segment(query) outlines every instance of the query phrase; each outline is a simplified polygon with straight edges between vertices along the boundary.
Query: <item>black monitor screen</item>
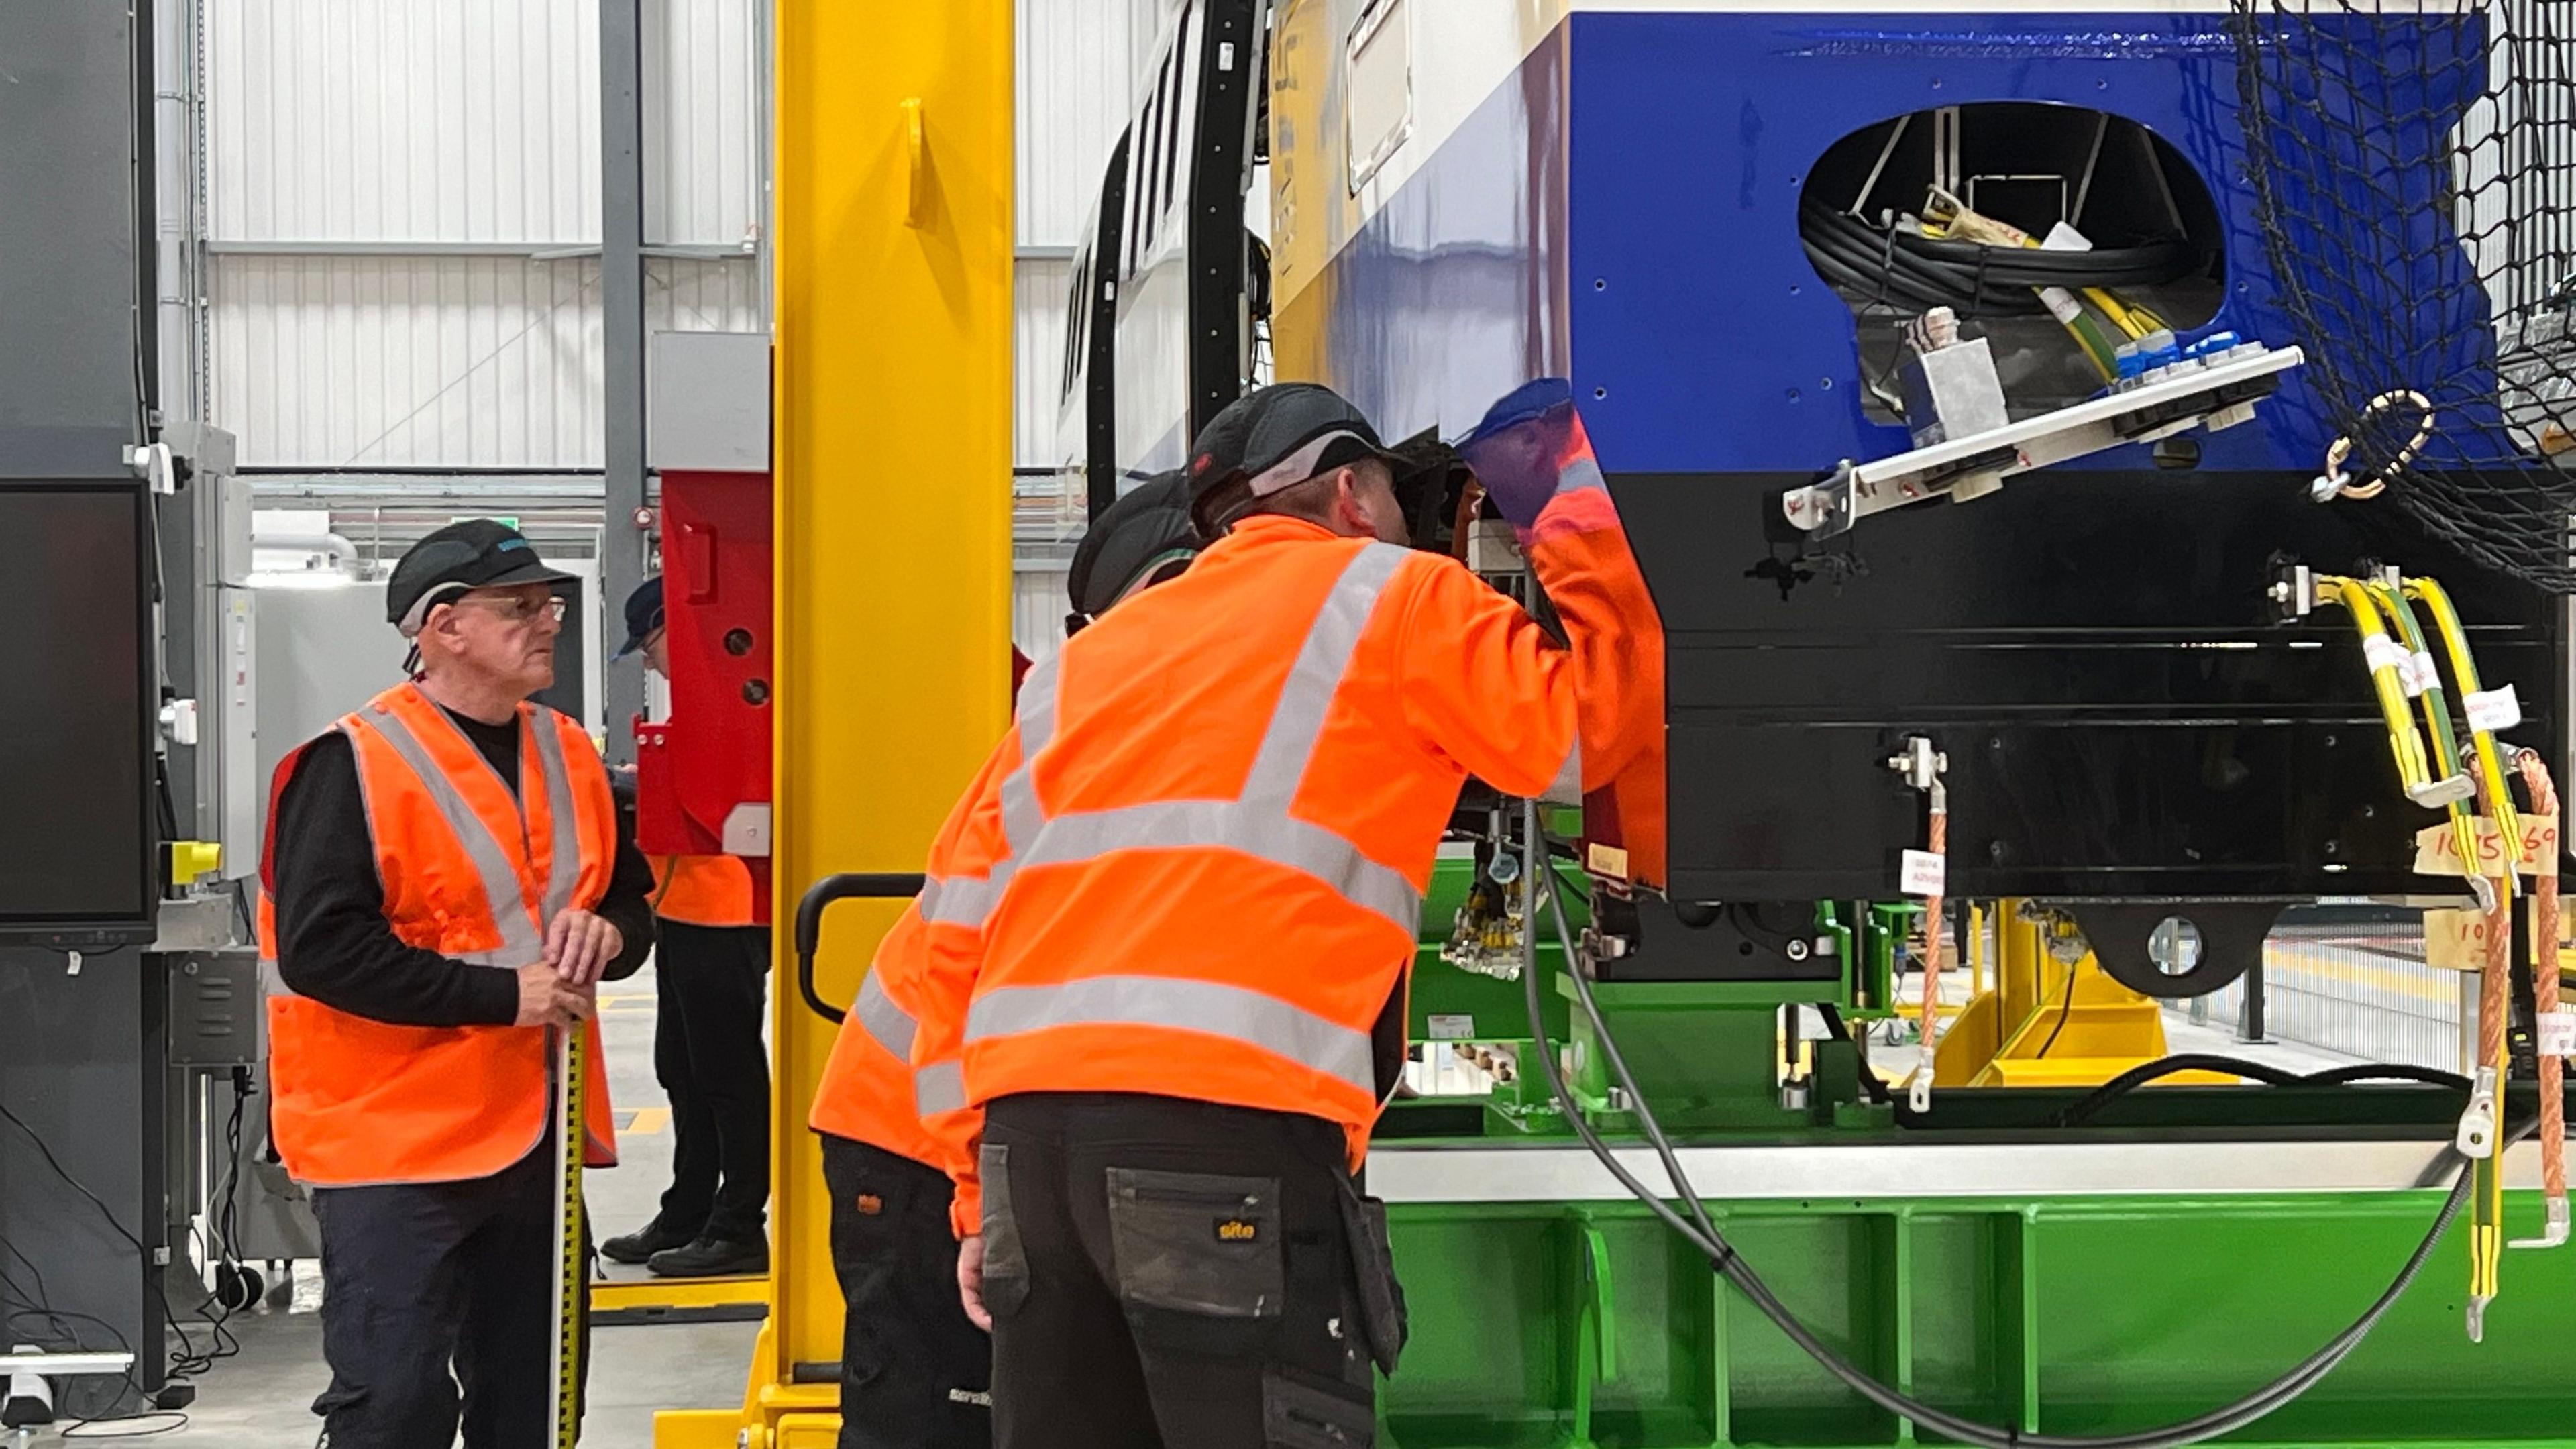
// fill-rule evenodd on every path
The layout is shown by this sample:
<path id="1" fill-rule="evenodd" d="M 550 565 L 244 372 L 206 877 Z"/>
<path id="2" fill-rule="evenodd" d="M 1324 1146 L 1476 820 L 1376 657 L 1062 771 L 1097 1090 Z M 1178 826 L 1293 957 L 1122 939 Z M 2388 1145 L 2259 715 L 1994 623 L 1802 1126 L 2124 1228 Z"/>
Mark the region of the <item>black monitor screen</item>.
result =
<path id="1" fill-rule="evenodd" d="M 0 483 L 0 931 L 132 927 L 147 921 L 152 907 L 147 626 L 145 496 L 140 483 Z"/>

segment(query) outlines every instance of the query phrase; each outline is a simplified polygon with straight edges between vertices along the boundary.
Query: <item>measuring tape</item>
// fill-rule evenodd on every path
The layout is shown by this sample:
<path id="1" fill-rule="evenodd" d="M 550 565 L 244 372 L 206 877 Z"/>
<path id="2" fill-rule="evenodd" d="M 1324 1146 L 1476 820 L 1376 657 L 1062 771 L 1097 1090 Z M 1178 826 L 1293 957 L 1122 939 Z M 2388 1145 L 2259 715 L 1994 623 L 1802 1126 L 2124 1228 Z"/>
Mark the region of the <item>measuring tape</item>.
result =
<path id="1" fill-rule="evenodd" d="M 557 1411 L 554 1444 L 557 1449 L 574 1449 L 579 1432 L 582 1361 L 580 1334 L 581 1309 L 589 1282 L 582 1217 L 584 1112 L 582 1100 L 587 1047 L 585 1029 L 555 1030 L 555 1144 L 557 1159 L 556 1235 L 560 1258 L 554 1324 Z"/>

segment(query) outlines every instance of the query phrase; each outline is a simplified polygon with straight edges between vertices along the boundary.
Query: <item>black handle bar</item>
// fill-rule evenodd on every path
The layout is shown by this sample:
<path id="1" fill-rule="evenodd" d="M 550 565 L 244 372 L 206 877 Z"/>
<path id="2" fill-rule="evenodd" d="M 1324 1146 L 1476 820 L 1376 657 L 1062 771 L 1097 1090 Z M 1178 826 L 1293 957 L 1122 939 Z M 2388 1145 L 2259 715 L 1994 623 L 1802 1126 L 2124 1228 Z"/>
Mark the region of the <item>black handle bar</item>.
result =
<path id="1" fill-rule="evenodd" d="M 794 933 L 800 991 L 811 1010 L 836 1023 L 845 1020 L 846 1012 L 825 1002 L 817 992 L 814 967 L 825 909 L 836 901 L 847 899 L 909 899 L 920 894 L 926 882 L 922 874 L 875 873 L 837 873 L 818 880 L 803 894 L 797 910 Z"/>

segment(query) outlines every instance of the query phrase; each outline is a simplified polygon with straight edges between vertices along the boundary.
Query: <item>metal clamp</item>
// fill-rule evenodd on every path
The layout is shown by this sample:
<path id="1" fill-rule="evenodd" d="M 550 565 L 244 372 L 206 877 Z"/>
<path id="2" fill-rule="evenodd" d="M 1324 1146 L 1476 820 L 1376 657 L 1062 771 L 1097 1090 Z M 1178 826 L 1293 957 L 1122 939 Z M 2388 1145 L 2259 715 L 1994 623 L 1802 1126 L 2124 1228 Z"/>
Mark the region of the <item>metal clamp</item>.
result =
<path id="1" fill-rule="evenodd" d="M 2496 1146 L 2498 1073 L 2493 1066 L 2481 1066 L 2474 1075 L 2472 1095 L 2459 1121 L 2454 1146 L 2463 1157 L 2482 1160 L 2494 1156 Z"/>

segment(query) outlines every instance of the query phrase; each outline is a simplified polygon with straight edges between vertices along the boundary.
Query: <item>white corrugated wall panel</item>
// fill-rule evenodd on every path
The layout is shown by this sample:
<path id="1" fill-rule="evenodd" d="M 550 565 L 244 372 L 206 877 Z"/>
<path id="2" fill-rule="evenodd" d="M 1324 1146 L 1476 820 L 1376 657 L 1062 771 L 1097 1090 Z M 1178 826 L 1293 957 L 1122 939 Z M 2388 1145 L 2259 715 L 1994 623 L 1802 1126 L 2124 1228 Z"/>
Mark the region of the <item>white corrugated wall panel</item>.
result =
<path id="1" fill-rule="evenodd" d="M 1014 283 L 1015 347 L 1015 433 L 1013 457 L 1019 468 L 1051 466 L 1057 463 L 1058 400 L 1062 374 L 1066 294 L 1070 279 L 1070 261 L 1049 258 L 1022 257 L 1016 264 Z"/>
<path id="2" fill-rule="evenodd" d="M 1068 247 L 1075 244 L 1097 197 L 1104 167 L 1129 111 L 1130 73 L 1126 7 L 1095 0 L 1019 0 L 1017 239 L 1025 246 Z"/>
<path id="3" fill-rule="evenodd" d="M 755 0 L 643 0 L 644 127 L 647 174 L 645 236 L 649 243 L 738 244 L 753 234 L 758 218 L 754 111 L 756 65 L 768 63 L 756 54 Z"/>
<path id="4" fill-rule="evenodd" d="M 214 273 L 214 421 L 237 432 L 244 464 L 322 468 L 435 467 L 556 469 L 601 467 L 604 430 L 604 357 L 595 260 L 536 263 L 517 258 L 228 256 L 220 257 Z M 647 328 L 654 330 L 752 330 L 758 326 L 758 267 L 752 259 L 705 261 L 656 258 L 647 263 Z"/>
<path id="5" fill-rule="evenodd" d="M 1034 664 L 1055 654 L 1063 640 L 1063 622 L 1069 608 L 1065 571 L 1048 569 L 1025 569 L 1015 573 L 1012 606 L 1014 643 Z"/>
<path id="6" fill-rule="evenodd" d="M 598 11 L 588 0 L 208 0 L 210 230 L 214 240 L 580 242 L 599 236 Z"/>

